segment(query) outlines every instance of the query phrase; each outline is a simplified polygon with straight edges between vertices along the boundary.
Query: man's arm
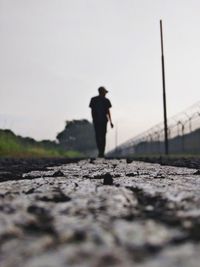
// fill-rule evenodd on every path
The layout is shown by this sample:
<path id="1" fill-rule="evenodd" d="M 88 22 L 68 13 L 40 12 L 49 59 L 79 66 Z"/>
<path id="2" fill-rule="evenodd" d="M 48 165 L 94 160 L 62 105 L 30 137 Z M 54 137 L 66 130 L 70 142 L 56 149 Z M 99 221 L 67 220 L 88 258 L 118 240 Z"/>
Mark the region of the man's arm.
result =
<path id="1" fill-rule="evenodd" d="M 115 127 L 114 126 L 112 122 L 111 116 L 110 109 L 108 109 L 108 113 L 107 114 L 109 122 L 110 122 L 111 128 Z"/>
<path id="2" fill-rule="evenodd" d="M 89 108 L 91 108 L 91 115 L 93 118 L 92 113 L 92 109 L 93 103 L 93 99 L 91 99 L 89 104 Z"/>

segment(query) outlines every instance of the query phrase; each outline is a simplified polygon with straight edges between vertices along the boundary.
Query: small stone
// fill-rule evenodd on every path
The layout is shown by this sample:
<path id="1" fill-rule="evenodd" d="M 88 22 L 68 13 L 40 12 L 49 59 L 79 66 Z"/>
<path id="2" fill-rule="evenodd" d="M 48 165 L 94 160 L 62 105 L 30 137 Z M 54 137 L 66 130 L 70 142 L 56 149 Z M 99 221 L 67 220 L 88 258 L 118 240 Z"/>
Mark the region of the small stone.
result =
<path id="1" fill-rule="evenodd" d="M 76 183 L 74 185 L 76 189 L 78 186 L 78 184 Z"/>
<path id="2" fill-rule="evenodd" d="M 137 173 L 133 172 L 129 173 L 127 173 L 126 176 L 129 177 L 133 177 L 137 175 Z"/>
<path id="3" fill-rule="evenodd" d="M 106 185 L 113 185 L 113 179 L 110 173 L 106 173 L 103 177 L 104 179 L 103 184 Z"/>
<path id="4" fill-rule="evenodd" d="M 63 177 L 64 175 L 65 174 L 61 171 L 60 170 L 56 171 L 53 175 L 53 177 Z"/>
<path id="5" fill-rule="evenodd" d="M 33 188 L 32 188 L 27 191 L 23 193 L 27 194 L 31 194 L 34 193 L 35 189 Z"/>
<path id="6" fill-rule="evenodd" d="M 133 159 L 129 158 L 126 159 L 127 164 L 129 164 L 133 162 Z"/>
<path id="7" fill-rule="evenodd" d="M 95 160 L 95 158 L 90 158 L 89 162 L 90 164 L 94 164 Z"/>
<path id="8" fill-rule="evenodd" d="M 197 170 L 197 171 L 192 174 L 194 175 L 200 175 L 200 170 Z"/>
<path id="9" fill-rule="evenodd" d="M 67 202 L 71 200 L 71 198 L 61 192 L 59 193 L 58 193 L 54 195 L 47 196 L 37 197 L 38 200 L 46 202 L 53 202 L 58 203 Z"/>

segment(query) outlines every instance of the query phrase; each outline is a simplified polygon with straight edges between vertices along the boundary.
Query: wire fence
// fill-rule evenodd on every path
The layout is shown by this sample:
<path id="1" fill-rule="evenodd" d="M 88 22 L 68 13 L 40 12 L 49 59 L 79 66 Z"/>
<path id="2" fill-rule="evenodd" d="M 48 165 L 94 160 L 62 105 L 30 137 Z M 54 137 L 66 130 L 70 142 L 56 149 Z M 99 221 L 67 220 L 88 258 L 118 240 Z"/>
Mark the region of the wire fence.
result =
<path id="1" fill-rule="evenodd" d="M 168 127 L 169 149 L 169 154 L 200 154 L 200 101 L 194 105 L 185 111 L 180 113 L 175 116 L 168 119 Z M 118 156 L 122 157 L 134 155 L 144 155 L 155 154 L 159 155 L 164 154 L 165 150 L 165 146 L 164 142 L 165 138 L 164 133 L 164 127 L 163 123 L 160 123 L 139 135 L 131 139 L 117 147 L 113 150 L 108 153 L 108 156 Z"/>

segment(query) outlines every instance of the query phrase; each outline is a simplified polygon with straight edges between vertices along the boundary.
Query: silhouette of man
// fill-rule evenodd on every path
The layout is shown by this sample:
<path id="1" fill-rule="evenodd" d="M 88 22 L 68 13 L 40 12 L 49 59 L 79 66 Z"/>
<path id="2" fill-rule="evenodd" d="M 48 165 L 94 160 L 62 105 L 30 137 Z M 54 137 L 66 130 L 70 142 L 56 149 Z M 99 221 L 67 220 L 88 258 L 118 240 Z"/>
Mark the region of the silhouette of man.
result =
<path id="1" fill-rule="evenodd" d="M 112 106 L 110 102 L 110 100 L 105 97 L 108 92 L 104 87 L 99 87 L 98 89 L 99 95 L 95 97 L 91 98 L 91 100 L 89 106 L 91 109 L 93 121 L 95 132 L 96 142 L 99 153 L 98 156 L 100 157 L 104 157 L 104 156 L 106 141 L 107 123 L 109 119 L 110 123 L 110 124 L 112 128 L 114 127 L 112 121 L 111 116 L 110 109 Z"/>

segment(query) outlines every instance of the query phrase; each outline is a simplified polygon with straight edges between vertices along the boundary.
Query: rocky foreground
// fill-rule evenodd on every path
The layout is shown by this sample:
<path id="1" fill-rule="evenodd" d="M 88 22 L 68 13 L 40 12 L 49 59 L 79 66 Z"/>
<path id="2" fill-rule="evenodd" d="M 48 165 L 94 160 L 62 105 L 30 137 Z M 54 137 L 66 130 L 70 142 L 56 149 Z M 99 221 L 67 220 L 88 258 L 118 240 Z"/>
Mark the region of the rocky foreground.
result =
<path id="1" fill-rule="evenodd" d="M 128 163 L 124 160 L 84 160 L 49 168 L 45 170 L 34 171 L 17 176 L 16 181 L 14 175 L 6 182 L 4 170 L 4 179 L 0 181 L 0 267 L 7 267 L 93 267 L 110 266 L 123 267 L 136 266 L 147 267 L 178 267 L 199 266 L 200 256 L 200 173 L 197 169 L 192 169 L 164 166 L 157 164 L 134 162 Z"/>

